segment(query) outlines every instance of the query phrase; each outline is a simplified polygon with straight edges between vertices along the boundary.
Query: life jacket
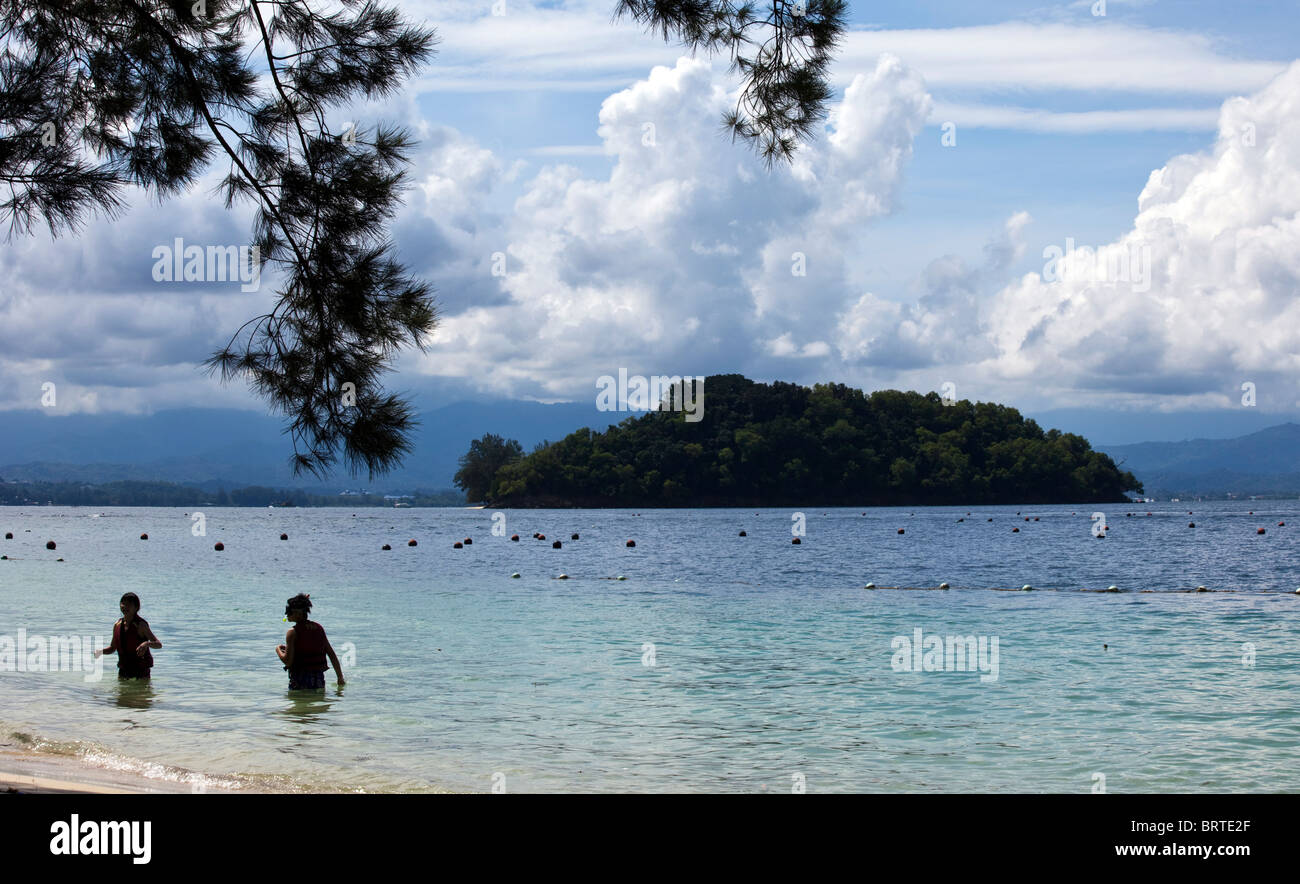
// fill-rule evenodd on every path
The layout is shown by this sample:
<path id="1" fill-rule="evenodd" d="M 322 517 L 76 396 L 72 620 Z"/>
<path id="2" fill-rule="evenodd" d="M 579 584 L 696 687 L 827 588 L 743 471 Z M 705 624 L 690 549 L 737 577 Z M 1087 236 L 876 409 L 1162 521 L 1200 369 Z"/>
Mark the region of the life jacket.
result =
<path id="1" fill-rule="evenodd" d="M 313 673 L 327 671 L 327 659 L 326 650 L 328 643 L 324 629 L 321 625 L 312 621 L 307 621 L 294 625 L 295 635 L 294 662 L 289 668 L 292 673 Z"/>
<path id="2" fill-rule="evenodd" d="M 114 626 L 114 640 L 118 649 L 118 668 L 121 675 L 148 675 L 154 663 L 150 649 L 146 647 L 144 657 L 138 655 L 136 649 L 141 643 L 148 640 L 148 622 L 137 615 L 134 619 L 130 630 L 124 630 L 124 618 L 119 619 Z"/>

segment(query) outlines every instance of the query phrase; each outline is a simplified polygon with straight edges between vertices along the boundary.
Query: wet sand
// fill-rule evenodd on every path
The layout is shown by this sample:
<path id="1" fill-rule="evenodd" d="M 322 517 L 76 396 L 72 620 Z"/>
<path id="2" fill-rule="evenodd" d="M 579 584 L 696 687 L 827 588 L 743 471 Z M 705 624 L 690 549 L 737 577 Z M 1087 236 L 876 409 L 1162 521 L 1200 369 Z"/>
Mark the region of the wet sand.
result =
<path id="1" fill-rule="evenodd" d="M 140 774 L 102 769 L 75 758 L 51 756 L 7 749 L 0 750 L 0 793 L 57 794 L 169 794 L 193 792 L 189 784 L 151 778 Z"/>
<path id="2" fill-rule="evenodd" d="M 151 777 L 141 772 L 106 768 L 75 756 L 36 751 L 26 747 L 19 741 L 0 737 L 0 794 L 26 793 L 31 794 L 186 794 L 198 791 L 191 783 L 159 777 Z M 206 788 L 205 792 L 226 792 L 235 790 Z"/>

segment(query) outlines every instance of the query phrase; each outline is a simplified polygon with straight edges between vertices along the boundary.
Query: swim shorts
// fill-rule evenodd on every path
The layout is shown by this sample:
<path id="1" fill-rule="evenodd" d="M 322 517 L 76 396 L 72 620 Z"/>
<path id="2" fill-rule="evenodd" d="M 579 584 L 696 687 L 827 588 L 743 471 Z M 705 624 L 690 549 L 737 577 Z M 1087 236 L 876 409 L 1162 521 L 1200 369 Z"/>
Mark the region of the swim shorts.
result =
<path id="1" fill-rule="evenodd" d="M 289 686 L 289 690 L 316 690 L 325 688 L 325 672 L 306 673 L 290 673 Z"/>

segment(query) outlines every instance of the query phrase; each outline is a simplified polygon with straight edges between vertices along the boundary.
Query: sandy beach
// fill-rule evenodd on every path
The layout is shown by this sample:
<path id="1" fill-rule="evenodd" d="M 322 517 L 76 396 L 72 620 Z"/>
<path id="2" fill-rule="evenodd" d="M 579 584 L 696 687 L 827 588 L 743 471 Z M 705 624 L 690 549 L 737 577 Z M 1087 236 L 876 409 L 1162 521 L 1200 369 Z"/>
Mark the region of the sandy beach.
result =
<path id="1" fill-rule="evenodd" d="M 152 776 L 141 770 L 119 769 L 100 765 L 81 757 L 32 750 L 12 737 L 0 737 L 0 794 L 183 794 L 199 792 L 214 793 L 244 791 L 266 791 L 215 787 L 209 780 L 176 769 L 157 766 L 161 776 Z M 201 788 L 196 788 L 194 782 L 204 783 Z"/>
<path id="2" fill-rule="evenodd" d="M 213 775 L 108 753 L 102 761 L 77 755 L 54 753 L 31 748 L 12 736 L 0 736 L 0 794 L 283 794 L 353 792 L 358 790 L 310 786 L 287 779 L 252 775 Z M 442 792 L 447 790 L 433 787 L 421 791 Z"/>
<path id="3" fill-rule="evenodd" d="M 0 751 L 0 794 L 161 794 L 190 793 L 193 788 L 187 784 L 152 778 L 143 775 L 103 769 L 75 758 L 50 756 L 6 748 Z"/>

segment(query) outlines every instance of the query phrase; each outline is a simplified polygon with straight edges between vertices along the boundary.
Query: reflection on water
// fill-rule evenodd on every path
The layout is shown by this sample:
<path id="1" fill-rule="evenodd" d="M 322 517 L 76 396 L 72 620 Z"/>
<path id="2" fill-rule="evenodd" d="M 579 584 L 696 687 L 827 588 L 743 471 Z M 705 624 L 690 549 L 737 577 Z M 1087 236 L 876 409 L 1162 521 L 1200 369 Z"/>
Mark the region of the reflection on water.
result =
<path id="1" fill-rule="evenodd" d="M 291 703 L 279 713 L 300 724 L 318 723 L 342 695 L 343 689 L 338 687 L 319 690 L 288 690 L 285 695 Z"/>
<path id="2" fill-rule="evenodd" d="M 147 679 L 116 679 L 117 689 L 113 692 L 115 704 L 120 707 L 128 708 L 147 709 L 152 705 L 156 695 L 152 682 Z"/>

